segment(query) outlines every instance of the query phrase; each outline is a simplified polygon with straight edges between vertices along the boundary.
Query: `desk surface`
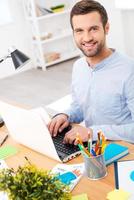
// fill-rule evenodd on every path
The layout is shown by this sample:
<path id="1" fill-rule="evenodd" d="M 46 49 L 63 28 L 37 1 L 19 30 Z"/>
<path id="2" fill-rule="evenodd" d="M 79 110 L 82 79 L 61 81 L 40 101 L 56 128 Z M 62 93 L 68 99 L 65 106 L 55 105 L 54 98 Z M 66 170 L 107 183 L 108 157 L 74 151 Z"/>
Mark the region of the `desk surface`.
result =
<path id="1" fill-rule="evenodd" d="M 76 186 L 72 192 L 73 195 L 84 193 L 88 193 L 87 194 L 90 200 L 97 200 L 97 199 L 101 200 L 105 200 L 108 192 L 112 191 L 115 187 L 114 178 L 114 171 L 113 164 L 107 167 L 108 173 L 108 174 L 105 178 L 96 181 L 90 180 L 86 177 L 82 177 L 82 178 L 78 184 Z M 7 144 L 9 144 L 13 145 L 19 149 L 19 151 L 16 155 L 6 159 L 6 162 L 9 167 L 17 168 L 19 165 L 23 165 L 25 162 L 25 158 L 23 157 L 27 156 L 30 161 L 37 166 L 44 169 L 52 169 L 58 162 L 49 158 L 30 149 L 24 146 L 17 143 L 10 137 L 9 137 L 3 146 Z M 134 145 L 122 141 L 118 142 L 121 144 L 129 147 L 129 150 L 130 154 L 129 154 L 123 158 L 121 158 L 125 160 L 130 159 L 134 159 Z M 72 164 L 80 163 L 84 160 L 82 160 L 82 156 L 80 156 L 74 159 L 67 163 Z M 5 127 L 1 127 L 3 128 L 0 128 L 0 132 L 5 131 L 3 132 L 7 132 L 7 131 Z"/>

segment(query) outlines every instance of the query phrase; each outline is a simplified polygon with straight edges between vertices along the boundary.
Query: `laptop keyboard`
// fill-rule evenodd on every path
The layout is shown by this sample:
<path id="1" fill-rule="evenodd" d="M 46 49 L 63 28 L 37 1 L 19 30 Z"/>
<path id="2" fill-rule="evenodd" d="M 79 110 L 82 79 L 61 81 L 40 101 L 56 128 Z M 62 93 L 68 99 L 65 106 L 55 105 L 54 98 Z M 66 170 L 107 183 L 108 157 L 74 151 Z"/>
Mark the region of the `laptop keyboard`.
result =
<path id="1" fill-rule="evenodd" d="M 56 150 L 66 154 L 67 155 L 69 155 L 78 151 L 79 151 L 79 150 L 78 146 L 71 144 L 63 144 L 63 139 L 67 131 L 69 131 L 69 128 L 68 130 L 64 130 L 61 134 L 60 132 L 56 137 L 53 137 L 53 140 Z"/>

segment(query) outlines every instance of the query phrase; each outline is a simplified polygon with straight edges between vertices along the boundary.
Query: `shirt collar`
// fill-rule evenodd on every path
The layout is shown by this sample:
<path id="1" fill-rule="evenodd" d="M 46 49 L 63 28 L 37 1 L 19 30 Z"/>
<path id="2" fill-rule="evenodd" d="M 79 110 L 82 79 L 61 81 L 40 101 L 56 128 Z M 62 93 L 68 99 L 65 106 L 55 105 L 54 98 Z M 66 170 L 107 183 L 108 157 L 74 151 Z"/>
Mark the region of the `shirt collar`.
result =
<path id="1" fill-rule="evenodd" d="M 113 53 L 109 56 L 104 59 L 98 63 L 94 65 L 94 69 L 93 67 L 92 69 L 88 63 L 88 68 L 89 66 L 91 71 L 95 71 L 100 70 L 100 69 L 105 67 L 106 64 L 111 63 L 111 61 L 112 61 L 114 57 L 116 57 L 117 52 L 116 51 L 115 49 L 112 49 Z"/>

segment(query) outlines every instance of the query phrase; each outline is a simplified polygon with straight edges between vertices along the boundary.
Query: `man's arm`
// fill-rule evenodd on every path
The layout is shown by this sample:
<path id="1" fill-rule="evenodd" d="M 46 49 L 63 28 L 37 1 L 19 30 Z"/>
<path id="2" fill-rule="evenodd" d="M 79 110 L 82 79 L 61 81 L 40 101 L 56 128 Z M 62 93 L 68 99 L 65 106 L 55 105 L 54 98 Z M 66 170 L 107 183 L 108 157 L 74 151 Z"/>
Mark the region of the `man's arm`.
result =
<path id="1" fill-rule="evenodd" d="M 127 113 L 131 118 L 131 122 L 129 123 L 117 125 L 116 124 L 108 125 L 103 125 L 97 126 L 95 125 L 89 128 L 92 128 L 94 133 L 94 138 L 98 137 L 97 136 L 97 131 L 101 129 L 104 133 L 107 138 L 113 140 L 123 140 L 134 143 L 134 71 L 128 78 L 125 84 L 124 89 L 124 94 L 126 101 L 126 105 L 130 112 L 131 113 Z"/>
<path id="2" fill-rule="evenodd" d="M 52 120 L 49 124 L 48 127 L 50 131 L 50 133 L 54 136 L 56 136 L 58 132 L 63 132 L 61 131 L 69 125 L 69 123 L 79 123 L 83 121 L 83 113 L 78 102 L 77 97 L 77 81 L 75 81 L 77 74 L 74 69 L 76 69 L 73 67 L 72 79 L 71 92 L 72 98 L 72 102 L 69 108 L 69 109 L 62 111 L 62 113 L 57 114 Z M 74 65 L 75 67 L 75 64 Z"/>
<path id="3" fill-rule="evenodd" d="M 124 140 L 129 142 L 134 143 L 134 123 L 130 123 L 132 124 L 118 125 L 106 125 L 94 126 L 90 127 L 93 131 L 94 134 L 93 135 L 95 141 L 97 138 L 97 132 L 100 130 L 102 130 L 107 139 L 114 140 Z"/>
<path id="4" fill-rule="evenodd" d="M 77 85 L 75 84 L 77 84 L 75 80 L 76 75 L 75 68 L 73 68 L 72 79 L 71 92 L 72 102 L 69 108 L 70 109 L 68 109 L 63 112 L 69 116 L 68 120 L 70 121 L 68 122 L 75 123 L 79 123 L 83 121 L 84 120 L 83 115 L 83 113 L 77 99 L 77 94 L 78 92 L 76 88 Z"/>
<path id="5" fill-rule="evenodd" d="M 56 114 L 52 119 L 50 123 L 48 124 L 48 128 L 51 134 L 51 135 L 56 136 L 58 132 L 62 132 L 64 128 L 66 128 L 69 124 L 70 123 L 81 123 L 79 122 L 83 121 L 83 116 L 81 111 L 79 107 L 75 101 L 73 101 L 68 110 L 64 111 L 61 113 Z"/>
<path id="6" fill-rule="evenodd" d="M 69 109 L 64 111 L 65 114 L 69 116 L 68 117 L 69 122 L 74 123 L 79 123 L 83 121 L 83 113 L 80 108 L 80 107 L 75 100 L 73 100 L 69 108 Z"/>

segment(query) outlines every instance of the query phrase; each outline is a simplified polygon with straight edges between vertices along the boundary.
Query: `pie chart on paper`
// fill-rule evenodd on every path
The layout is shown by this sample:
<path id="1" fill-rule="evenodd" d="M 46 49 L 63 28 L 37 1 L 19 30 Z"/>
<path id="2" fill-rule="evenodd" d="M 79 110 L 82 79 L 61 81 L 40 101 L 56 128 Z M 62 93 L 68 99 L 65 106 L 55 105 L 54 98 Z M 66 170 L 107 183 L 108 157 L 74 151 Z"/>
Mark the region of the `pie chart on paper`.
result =
<path id="1" fill-rule="evenodd" d="M 130 174 L 130 178 L 134 183 L 134 169 Z"/>
<path id="2" fill-rule="evenodd" d="M 125 160 L 127 161 L 123 161 L 117 162 L 118 177 L 119 189 L 123 189 L 125 191 L 130 193 L 132 197 L 131 196 L 130 200 L 134 200 L 134 160 Z"/>

